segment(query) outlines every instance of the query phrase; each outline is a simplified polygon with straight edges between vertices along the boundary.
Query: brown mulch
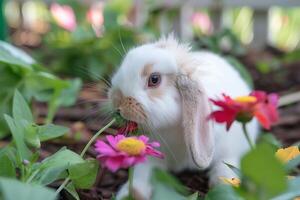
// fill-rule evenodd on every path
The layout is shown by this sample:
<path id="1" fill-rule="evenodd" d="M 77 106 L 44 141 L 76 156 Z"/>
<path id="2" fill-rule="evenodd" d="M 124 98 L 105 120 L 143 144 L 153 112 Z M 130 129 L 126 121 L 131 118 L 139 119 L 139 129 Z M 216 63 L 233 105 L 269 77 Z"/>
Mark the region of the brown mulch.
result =
<path id="1" fill-rule="evenodd" d="M 65 146 L 75 151 L 80 152 L 89 139 L 97 131 L 108 122 L 109 118 L 105 117 L 100 110 L 102 104 L 100 99 L 104 99 L 96 84 L 92 87 L 89 85 L 83 89 L 76 105 L 69 108 L 61 108 L 57 113 L 55 119 L 55 123 L 67 126 L 71 129 L 70 133 L 62 139 L 51 141 L 43 145 L 42 157 L 46 157 L 59 149 L 60 147 Z M 255 53 L 250 54 L 242 58 L 242 62 L 248 66 L 250 71 L 253 76 L 256 87 L 263 90 L 275 92 L 279 92 L 279 94 L 284 94 L 293 91 L 300 91 L 300 63 L 295 63 L 285 66 L 280 70 L 275 71 L 268 74 L 259 74 L 255 68 L 256 60 L 261 57 L 266 57 L 270 56 L 268 52 L 263 55 L 259 55 Z M 300 140 L 300 102 L 283 107 L 279 109 L 281 118 L 277 125 L 273 127 L 271 132 L 281 141 L 284 146 L 288 146 Z M 84 200 L 110 199 L 112 196 L 127 179 L 127 170 L 121 170 L 114 174 L 104 170 L 100 170 L 95 186 L 90 190 L 79 190 L 80 197 Z M 204 195 L 208 191 L 207 176 L 203 173 L 186 171 L 175 175 L 192 191 L 200 191 L 200 195 Z M 38 121 L 43 122 L 47 112 L 46 105 L 39 103 L 34 103 L 36 114 Z M 95 157 L 93 150 L 89 150 L 87 156 Z M 113 133 L 113 129 L 108 129 L 107 132 Z"/>

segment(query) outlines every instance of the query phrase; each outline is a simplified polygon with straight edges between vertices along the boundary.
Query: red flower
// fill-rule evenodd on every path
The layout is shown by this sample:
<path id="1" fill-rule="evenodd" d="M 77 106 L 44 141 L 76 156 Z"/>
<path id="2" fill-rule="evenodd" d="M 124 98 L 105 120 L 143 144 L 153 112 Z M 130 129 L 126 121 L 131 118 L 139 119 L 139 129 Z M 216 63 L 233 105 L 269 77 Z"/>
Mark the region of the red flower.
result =
<path id="1" fill-rule="evenodd" d="M 121 134 L 125 135 L 136 130 L 137 130 L 138 126 L 137 123 L 130 121 L 126 124 L 127 125 L 118 129 L 117 134 Z"/>
<path id="2" fill-rule="evenodd" d="M 266 129 L 270 129 L 271 125 L 277 122 L 278 120 L 277 106 L 278 100 L 278 94 L 271 94 L 267 95 L 264 91 L 254 91 L 247 96 L 243 96 L 233 99 L 227 95 L 223 94 L 224 100 L 216 100 L 210 99 L 215 105 L 221 107 L 223 110 L 218 110 L 211 113 L 210 118 L 214 119 L 217 123 L 226 123 L 226 128 L 228 131 L 235 119 L 240 122 L 245 123 L 249 122 L 255 116 L 262 126 Z"/>

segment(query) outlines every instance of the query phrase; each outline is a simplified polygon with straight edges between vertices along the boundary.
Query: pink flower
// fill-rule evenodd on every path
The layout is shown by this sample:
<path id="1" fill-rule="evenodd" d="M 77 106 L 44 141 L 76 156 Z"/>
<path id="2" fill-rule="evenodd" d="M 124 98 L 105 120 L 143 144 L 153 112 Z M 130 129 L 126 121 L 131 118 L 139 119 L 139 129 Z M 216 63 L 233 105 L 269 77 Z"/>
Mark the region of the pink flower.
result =
<path id="1" fill-rule="evenodd" d="M 53 17 L 57 24 L 63 28 L 69 31 L 74 31 L 77 25 L 76 22 L 76 18 L 73 10 L 70 6 L 66 5 L 60 5 L 56 3 L 52 3 L 54 4 L 51 4 L 50 10 Z"/>
<path id="2" fill-rule="evenodd" d="M 92 5 L 88 11 L 86 15 L 87 20 L 91 25 L 97 36 L 99 37 L 101 34 L 100 30 L 104 22 L 103 9 L 103 3 L 99 2 L 99 3 Z"/>
<path id="3" fill-rule="evenodd" d="M 200 30 L 204 33 L 207 34 L 211 34 L 213 30 L 213 26 L 211 21 L 208 15 L 204 12 L 197 12 L 192 15 L 192 23 L 193 27 Z"/>
<path id="4" fill-rule="evenodd" d="M 149 142 L 149 138 L 143 135 L 137 137 L 131 136 L 133 137 L 126 137 L 123 135 L 117 135 L 115 136 L 109 135 L 106 136 L 107 142 L 101 141 L 103 140 L 98 140 L 95 145 L 95 149 L 98 154 L 97 158 L 101 161 L 101 163 L 111 171 L 114 172 L 121 168 L 128 168 L 142 162 L 146 161 L 147 156 L 152 156 L 160 158 L 163 158 L 163 154 L 155 149 L 161 145 L 157 142 Z"/>

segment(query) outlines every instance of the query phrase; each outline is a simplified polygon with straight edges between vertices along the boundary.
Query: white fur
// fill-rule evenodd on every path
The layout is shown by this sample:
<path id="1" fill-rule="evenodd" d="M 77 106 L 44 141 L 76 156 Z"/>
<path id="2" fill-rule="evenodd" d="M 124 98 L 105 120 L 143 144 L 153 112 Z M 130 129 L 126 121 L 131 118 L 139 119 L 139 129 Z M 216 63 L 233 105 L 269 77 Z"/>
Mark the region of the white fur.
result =
<path id="1" fill-rule="evenodd" d="M 178 171 L 188 168 L 191 169 L 198 169 L 192 159 L 191 153 L 187 147 L 185 140 L 181 123 L 182 119 L 182 115 L 180 95 L 176 87 L 169 87 L 167 91 L 161 98 L 153 100 L 148 97 L 147 79 L 141 77 L 141 72 L 144 66 L 149 63 L 154 63 L 154 71 L 163 74 L 177 74 L 188 69 L 182 69 L 180 65 L 189 63 L 197 66 L 189 75 L 195 80 L 201 84 L 206 94 L 210 98 L 221 98 L 221 94 L 224 93 L 233 97 L 250 94 L 250 90 L 244 80 L 240 77 L 239 73 L 222 58 L 210 52 L 199 52 L 191 53 L 187 46 L 178 44 L 171 36 L 170 38 L 164 38 L 155 43 L 147 44 L 130 50 L 119 69 L 112 78 L 112 89 L 117 88 L 121 90 L 124 96 L 131 96 L 141 103 L 148 116 L 148 126 L 142 125 L 152 132 L 150 136 L 154 140 L 160 141 L 162 150 L 166 156 L 165 160 L 151 159 L 146 163 L 136 166 L 134 177 L 133 187 L 146 199 L 150 199 L 151 191 L 150 179 L 152 166 L 156 166 Z M 213 134 L 215 144 L 213 157 L 210 167 L 210 184 L 217 184 L 221 175 L 229 178 L 237 176 L 222 162 L 227 162 L 237 166 L 242 155 L 249 150 L 249 146 L 243 134 L 240 124 L 234 123 L 229 131 L 227 132 L 224 125 L 217 124 L 213 124 L 209 134 Z M 258 126 L 256 121 L 252 121 L 248 126 L 252 139 L 255 140 L 258 132 Z M 117 195 L 117 199 L 120 199 L 128 194 L 128 188 L 126 184 Z M 162 76 L 162 82 L 160 87 L 165 87 L 164 76 Z M 168 46 L 168 48 L 159 48 L 158 46 Z"/>

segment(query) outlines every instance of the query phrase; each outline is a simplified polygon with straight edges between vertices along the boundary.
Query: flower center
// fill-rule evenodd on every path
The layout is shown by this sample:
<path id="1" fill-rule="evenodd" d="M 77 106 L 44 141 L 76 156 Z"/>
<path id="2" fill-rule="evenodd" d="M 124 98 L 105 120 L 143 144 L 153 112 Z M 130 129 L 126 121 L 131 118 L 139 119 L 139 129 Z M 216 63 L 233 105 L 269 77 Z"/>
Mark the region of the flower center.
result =
<path id="1" fill-rule="evenodd" d="M 146 146 L 143 142 L 137 139 L 133 138 L 127 138 L 118 142 L 117 147 L 118 150 L 125 152 L 128 154 L 133 156 L 141 154 L 143 150 L 144 151 L 146 147 Z"/>
<path id="2" fill-rule="evenodd" d="M 234 100 L 237 102 L 242 103 L 255 103 L 257 100 L 257 98 L 253 96 L 240 96 L 238 98 L 237 96 Z"/>

